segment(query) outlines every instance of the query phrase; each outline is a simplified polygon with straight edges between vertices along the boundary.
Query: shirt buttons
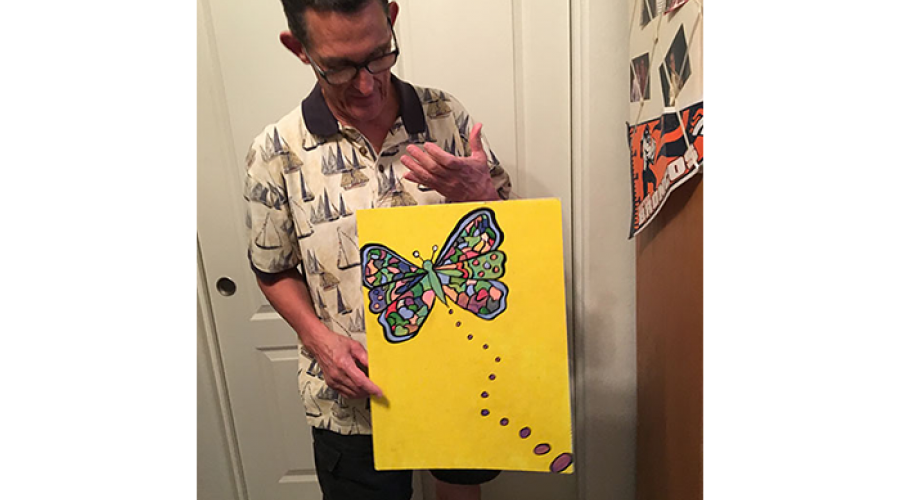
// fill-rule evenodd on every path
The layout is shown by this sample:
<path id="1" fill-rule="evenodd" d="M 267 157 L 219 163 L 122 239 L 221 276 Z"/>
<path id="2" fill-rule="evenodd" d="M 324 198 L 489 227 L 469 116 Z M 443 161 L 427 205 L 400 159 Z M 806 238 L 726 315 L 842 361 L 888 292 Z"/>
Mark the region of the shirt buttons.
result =
<path id="1" fill-rule="evenodd" d="M 359 149 L 360 153 L 364 156 L 368 156 L 368 150 L 366 147 L 362 146 L 360 146 Z"/>
<path id="2" fill-rule="evenodd" d="M 378 166 L 378 171 L 382 173 L 383 173 L 385 168 L 384 165 L 380 164 Z"/>

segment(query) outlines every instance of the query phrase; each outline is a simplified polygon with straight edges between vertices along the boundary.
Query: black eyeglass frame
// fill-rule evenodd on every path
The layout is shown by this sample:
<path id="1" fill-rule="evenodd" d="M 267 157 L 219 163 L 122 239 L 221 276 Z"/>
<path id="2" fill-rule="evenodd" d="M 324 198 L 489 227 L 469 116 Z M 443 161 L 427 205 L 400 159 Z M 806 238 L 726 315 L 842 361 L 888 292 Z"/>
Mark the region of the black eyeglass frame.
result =
<path id="1" fill-rule="evenodd" d="M 345 66 L 339 69 L 324 71 L 317 65 L 307 48 L 307 53 L 312 66 L 316 72 L 328 83 L 332 85 L 342 85 L 353 81 L 357 76 L 360 70 L 364 69 L 371 74 L 377 74 L 368 66 L 373 62 L 389 56 L 393 56 L 395 61 L 387 68 L 378 72 L 386 71 L 394 66 L 399 58 L 400 51 L 399 46 L 393 26 L 388 18 L 388 23 L 390 27 L 391 31 L 394 50 L 389 52 L 372 58 L 360 64 L 350 62 Z M 344 71 L 349 68 L 354 68 L 354 74 L 344 82 L 335 83 L 330 80 L 328 76 Z"/>

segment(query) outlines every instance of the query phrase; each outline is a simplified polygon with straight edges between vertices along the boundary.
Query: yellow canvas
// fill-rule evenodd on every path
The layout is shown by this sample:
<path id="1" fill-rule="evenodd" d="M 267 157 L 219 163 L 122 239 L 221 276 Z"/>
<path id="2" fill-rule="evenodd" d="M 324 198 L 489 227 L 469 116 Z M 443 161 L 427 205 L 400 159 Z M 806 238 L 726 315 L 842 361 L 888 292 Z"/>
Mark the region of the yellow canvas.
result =
<path id="1" fill-rule="evenodd" d="M 384 398 L 372 398 L 372 420 L 376 469 L 470 468 L 572 473 L 573 459 L 561 220 L 561 207 L 556 199 L 463 203 L 357 211 L 366 312 L 366 325 L 370 378 L 384 391 Z"/>

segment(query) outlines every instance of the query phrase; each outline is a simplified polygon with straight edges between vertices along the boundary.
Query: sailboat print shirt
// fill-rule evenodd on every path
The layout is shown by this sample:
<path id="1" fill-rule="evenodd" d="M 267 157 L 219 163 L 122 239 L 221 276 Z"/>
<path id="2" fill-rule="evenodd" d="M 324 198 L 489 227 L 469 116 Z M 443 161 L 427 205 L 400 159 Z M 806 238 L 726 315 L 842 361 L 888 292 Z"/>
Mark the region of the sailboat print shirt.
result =
<path id="1" fill-rule="evenodd" d="M 408 145 L 433 142 L 455 156 L 471 155 L 468 139 L 474 122 L 460 103 L 450 95 L 439 90 L 414 86 L 391 76 L 400 100 L 400 115 L 389 131 L 379 155 L 355 128 L 339 123 L 328 108 L 318 83 L 300 106 L 274 124 L 268 126 L 253 142 L 246 157 L 247 173 L 244 195 L 248 205 L 246 223 L 249 230 L 249 260 L 256 273 L 276 273 L 300 266 L 307 283 L 318 317 L 333 331 L 366 345 L 360 264 L 355 213 L 358 209 L 445 203 L 445 198 L 437 192 L 403 179 L 408 170 L 400 161 Z M 353 400 L 345 398 L 326 385 L 321 369 L 309 352 L 300 345 L 298 382 L 309 425 L 344 434 L 372 434 L 368 399 Z M 501 198 L 508 199 L 511 187 L 508 174 L 503 169 L 482 134 L 494 184 Z"/>

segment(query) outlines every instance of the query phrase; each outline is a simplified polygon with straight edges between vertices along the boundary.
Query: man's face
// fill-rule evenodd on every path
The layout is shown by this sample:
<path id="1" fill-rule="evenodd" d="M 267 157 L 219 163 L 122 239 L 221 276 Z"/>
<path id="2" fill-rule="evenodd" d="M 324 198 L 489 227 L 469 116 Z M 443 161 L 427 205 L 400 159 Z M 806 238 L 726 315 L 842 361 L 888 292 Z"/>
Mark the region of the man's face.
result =
<path id="1" fill-rule="evenodd" d="M 362 64 L 377 56 L 390 52 L 392 37 L 390 25 L 379 0 L 375 0 L 356 13 L 348 14 L 307 10 L 305 15 L 310 45 L 305 51 L 306 57 L 311 59 L 324 71 L 339 69 L 351 63 Z M 347 83 L 336 85 L 328 83 L 316 72 L 326 101 L 338 117 L 355 124 L 370 122 L 378 117 L 384 110 L 389 98 L 390 86 L 390 70 L 375 74 L 370 73 L 365 69 L 360 69 L 355 77 Z"/>

